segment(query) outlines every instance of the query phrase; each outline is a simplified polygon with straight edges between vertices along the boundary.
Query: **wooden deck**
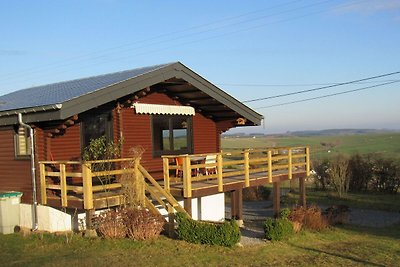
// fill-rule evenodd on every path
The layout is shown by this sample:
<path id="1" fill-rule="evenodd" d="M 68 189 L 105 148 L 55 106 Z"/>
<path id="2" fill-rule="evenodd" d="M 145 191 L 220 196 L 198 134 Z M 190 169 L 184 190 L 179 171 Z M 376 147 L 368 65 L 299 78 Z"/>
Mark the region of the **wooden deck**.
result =
<path id="1" fill-rule="evenodd" d="M 223 192 L 237 191 L 243 188 L 269 184 L 297 178 L 303 178 L 309 175 L 310 169 L 309 147 L 293 147 L 291 148 L 271 148 L 252 150 L 231 151 L 215 153 L 215 161 L 206 163 L 202 158 L 207 158 L 206 154 L 191 155 L 163 156 L 164 180 L 156 181 L 140 164 L 137 159 L 132 165 L 133 159 L 118 159 L 103 161 L 73 162 L 65 161 L 46 161 L 40 162 L 40 176 L 41 198 L 42 204 L 58 207 L 90 210 L 116 206 L 124 204 L 124 199 L 122 191 L 122 185 L 118 180 L 123 174 L 130 173 L 145 180 L 145 187 L 141 193 L 158 202 L 167 209 L 182 210 L 175 198 L 181 198 L 188 199 L 216 194 Z M 112 170 L 95 171 L 94 165 L 105 162 L 111 163 Z M 182 157 L 182 165 L 176 165 L 176 157 Z M 206 169 L 213 169 L 212 173 L 206 174 Z"/>
<path id="2" fill-rule="evenodd" d="M 212 154 L 210 154 L 215 156 L 215 162 L 206 162 L 198 159 L 202 157 L 206 158 L 209 154 L 186 155 L 170 156 L 163 156 L 164 165 L 164 181 L 163 185 L 165 189 L 171 191 L 172 195 L 188 198 L 213 194 L 220 192 L 225 192 L 241 188 L 260 185 L 302 177 L 308 176 L 310 172 L 310 153 L 308 147 L 282 147 L 280 148 L 252 149 L 247 149 L 239 151 L 230 151 Z M 214 169 L 215 173 L 205 175 L 205 169 Z M 175 163 L 179 157 L 183 163 L 181 166 Z"/>
<path id="3" fill-rule="evenodd" d="M 208 180 L 192 182 L 192 198 L 206 196 L 216 194 L 221 192 L 218 187 L 218 181 L 214 179 L 215 180 Z M 223 188 L 222 192 L 228 192 L 239 189 L 247 187 L 245 185 L 244 177 L 240 175 L 224 178 Z M 249 185 L 248 187 L 261 186 L 269 184 L 269 177 L 265 173 L 259 172 L 261 173 L 254 173 L 249 176 Z M 178 197 L 184 197 L 184 193 L 185 189 L 183 183 L 172 183 L 170 186 L 170 191 L 173 196 Z M 284 181 L 289 180 L 287 173 L 281 172 L 277 172 L 273 174 L 272 182 L 280 182 Z M 296 171 L 292 173 L 292 179 L 300 178 L 308 176 L 306 171 Z"/>

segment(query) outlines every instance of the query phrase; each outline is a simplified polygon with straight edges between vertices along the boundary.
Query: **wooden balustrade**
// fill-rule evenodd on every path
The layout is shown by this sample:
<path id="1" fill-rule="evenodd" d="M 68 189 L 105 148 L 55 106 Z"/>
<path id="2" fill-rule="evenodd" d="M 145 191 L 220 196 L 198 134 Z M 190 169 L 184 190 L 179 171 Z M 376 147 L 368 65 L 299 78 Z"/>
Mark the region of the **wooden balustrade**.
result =
<path id="1" fill-rule="evenodd" d="M 74 161 L 43 161 L 39 162 L 40 175 L 41 203 L 46 205 L 49 198 L 56 199 L 60 198 L 61 207 L 68 207 L 68 202 L 69 198 L 82 196 L 83 200 L 83 207 L 88 210 L 94 208 L 94 193 L 99 192 L 104 192 L 121 189 L 122 185 L 115 179 L 110 179 L 110 176 L 114 178 L 125 173 L 134 171 L 134 169 L 118 163 L 130 162 L 131 158 L 104 160 L 82 162 Z M 111 170 L 101 170 L 95 171 L 93 166 L 100 163 L 110 163 L 114 164 Z M 51 190 L 51 195 L 48 194 Z"/>
<path id="2" fill-rule="evenodd" d="M 167 195 L 168 201 L 174 201 L 168 197 L 173 186 L 175 190 L 180 186 L 183 198 L 191 198 L 193 194 L 194 183 L 201 183 L 214 184 L 217 192 L 223 192 L 228 180 L 233 178 L 243 182 L 243 187 L 249 187 L 256 176 L 265 178 L 268 183 L 274 183 L 275 176 L 286 175 L 289 180 L 297 173 L 310 174 L 310 147 L 280 147 L 278 148 L 253 149 L 225 151 L 210 154 L 215 156 L 215 162 L 205 162 L 206 154 L 162 156 L 162 163 L 164 171 L 164 182 L 153 186 L 158 189 L 154 192 L 146 186 L 145 190 L 151 194 L 155 194 L 160 191 Z M 145 180 L 152 183 L 151 177 L 137 161 L 133 166 L 131 158 L 109 160 L 79 162 L 69 161 L 39 161 L 41 194 L 41 204 L 47 204 L 50 198 L 59 200 L 61 207 L 69 207 L 69 201 L 77 196 L 82 199 L 84 209 L 89 210 L 95 208 L 96 193 L 106 192 L 118 192 L 122 186 L 118 181 L 118 177 L 126 173 L 134 173 L 138 175 L 143 175 Z M 94 166 L 102 163 L 110 163 L 111 169 L 107 170 L 95 170 Z M 179 166 L 173 161 L 177 157 L 183 157 L 183 166 Z M 172 207 L 177 205 L 173 202 Z M 205 160 L 197 160 L 202 158 Z"/>
<path id="3" fill-rule="evenodd" d="M 249 187 L 252 175 L 257 174 L 264 173 L 267 178 L 269 183 L 272 183 L 274 175 L 282 174 L 287 175 L 288 179 L 293 179 L 293 173 L 301 171 L 306 172 L 308 176 L 310 172 L 310 154 L 309 147 L 276 147 L 278 148 L 255 149 L 248 149 L 240 151 L 235 150 L 229 151 L 223 151 L 219 153 L 210 153 L 216 156 L 216 162 L 207 164 L 203 163 L 193 163 L 190 159 L 202 157 L 206 158 L 207 154 L 203 154 L 163 156 L 164 178 L 164 188 L 168 191 L 171 187 L 171 183 L 183 183 L 183 197 L 192 197 L 192 193 L 193 183 L 196 182 L 216 180 L 219 192 L 223 192 L 224 182 L 227 178 L 241 176 L 243 177 L 244 187 Z M 172 171 L 181 168 L 183 174 L 182 177 L 175 177 Z M 205 174 L 205 168 L 216 168 L 216 174 Z M 183 165 L 178 167 L 174 161 L 178 157 L 183 158 Z"/>
<path id="4" fill-rule="evenodd" d="M 70 198 L 75 198 L 78 194 L 83 201 L 83 209 L 90 210 L 96 209 L 95 202 L 96 198 L 95 195 L 97 192 L 101 193 L 113 191 L 108 197 L 117 197 L 122 194 L 119 190 L 122 186 L 115 177 L 127 173 L 131 173 L 138 177 L 146 181 L 143 188 L 139 188 L 139 183 L 134 183 L 137 187 L 133 190 L 144 196 L 147 194 L 151 195 L 152 199 L 169 211 L 173 211 L 186 212 L 169 192 L 163 189 L 159 183 L 140 165 L 139 160 L 130 158 L 121 159 L 94 161 L 79 162 L 45 161 L 39 162 L 40 168 L 41 201 L 45 206 L 50 198 L 60 199 L 61 207 L 69 207 L 68 202 Z M 93 166 L 100 163 L 113 163 L 110 170 L 101 170 L 95 171 Z M 147 198 L 144 198 L 147 207 L 158 212 L 151 201 Z M 55 194 L 49 195 L 48 191 L 56 191 Z M 164 161 L 165 167 L 169 167 L 168 163 Z M 67 180 L 75 178 L 73 183 Z M 167 181 L 170 177 L 166 175 Z M 105 181 L 101 180 L 106 177 Z M 191 180 L 187 181 L 191 184 Z"/>

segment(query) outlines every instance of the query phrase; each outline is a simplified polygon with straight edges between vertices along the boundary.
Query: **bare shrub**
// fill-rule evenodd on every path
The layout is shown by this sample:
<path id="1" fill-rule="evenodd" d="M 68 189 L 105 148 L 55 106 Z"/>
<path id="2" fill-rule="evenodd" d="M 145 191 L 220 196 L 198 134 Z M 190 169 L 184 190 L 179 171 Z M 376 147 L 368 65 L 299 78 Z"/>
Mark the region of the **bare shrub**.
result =
<path id="1" fill-rule="evenodd" d="M 130 148 L 129 153 L 129 157 L 133 159 L 127 162 L 126 162 L 123 168 L 131 171 L 123 173 L 118 179 L 122 186 L 122 193 L 125 199 L 126 206 L 133 207 L 145 207 L 145 182 L 143 176 L 139 171 L 135 170 L 135 166 L 140 162 L 142 154 L 144 153 L 144 148 L 140 146 Z"/>
<path id="2" fill-rule="evenodd" d="M 94 225 L 98 232 L 100 236 L 107 239 L 122 238 L 126 237 L 127 231 L 124 221 L 125 219 L 120 209 L 115 210 L 111 209 L 101 213 L 94 218 Z"/>
<path id="3" fill-rule="evenodd" d="M 340 197 L 341 197 L 348 192 L 350 180 L 348 174 L 348 170 L 349 162 L 347 158 L 342 155 L 337 155 L 331 162 L 328 170 L 327 171 L 328 174 L 331 182 L 339 196 Z"/>
<path id="4" fill-rule="evenodd" d="M 296 228 L 300 228 L 294 230 L 298 230 L 302 227 L 306 228 L 306 229 L 318 231 L 322 230 L 328 227 L 328 222 L 326 218 L 322 214 L 321 210 L 316 206 L 312 206 L 308 208 L 300 206 L 292 210 L 288 218 L 293 222 L 296 223 Z"/>
<path id="5" fill-rule="evenodd" d="M 312 206 L 307 209 L 306 208 L 306 213 L 303 222 L 304 227 L 308 229 L 313 230 L 319 231 L 324 229 L 328 227 L 328 222 L 324 216 L 322 216 L 322 214 L 321 209 L 316 206 Z"/>
<path id="6" fill-rule="evenodd" d="M 332 206 L 327 208 L 323 214 L 327 219 L 330 225 L 343 224 L 348 222 L 349 218 L 349 214 L 350 210 L 348 206 L 344 205 L 334 205 Z"/>
<path id="7" fill-rule="evenodd" d="M 136 240 L 144 240 L 158 237 L 163 229 L 165 221 L 160 214 L 155 214 L 147 209 L 143 208 L 130 208 L 117 209 L 115 210 L 111 209 L 103 212 L 94 218 L 94 224 L 97 231 L 101 237 L 108 239 L 122 238 L 127 237 Z"/>
<path id="8" fill-rule="evenodd" d="M 163 229 L 165 221 L 160 214 L 155 214 L 149 210 L 144 208 L 127 208 L 124 210 L 125 224 L 127 231 L 127 236 L 132 239 L 137 240 L 141 240 L 152 239 L 158 237 Z"/>

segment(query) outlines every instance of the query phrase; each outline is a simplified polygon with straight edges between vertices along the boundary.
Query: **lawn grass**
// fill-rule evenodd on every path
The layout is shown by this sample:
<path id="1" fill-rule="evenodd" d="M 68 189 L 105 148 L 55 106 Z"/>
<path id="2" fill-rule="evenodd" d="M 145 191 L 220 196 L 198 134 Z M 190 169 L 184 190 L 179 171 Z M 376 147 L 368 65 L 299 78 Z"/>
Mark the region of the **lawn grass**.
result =
<path id="1" fill-rule="evenodd" d="M 379 266 L 396 266 L 400 260 L 400 225 L 391 227 L 376 229 L 364 227 L 336 227 L 320 232 L 302 232 L 283 242 L 267 242 L 261 245 L 230 248 L 190 244 L 183 241 L 173 240 L 163 236 L 157 240 L 151 241 L 137 242 L 129 240 L 115 240 L 89 239 L 76 235 L 67 243 L 66 237 L 41 234 L 36 234 L 25 237 L 20 234 L 0 235 L 0 254 L 2 266 L 164 266 L 266 266 L 270 265 L 279 266 L 362 266 L 366 265 Z"/>

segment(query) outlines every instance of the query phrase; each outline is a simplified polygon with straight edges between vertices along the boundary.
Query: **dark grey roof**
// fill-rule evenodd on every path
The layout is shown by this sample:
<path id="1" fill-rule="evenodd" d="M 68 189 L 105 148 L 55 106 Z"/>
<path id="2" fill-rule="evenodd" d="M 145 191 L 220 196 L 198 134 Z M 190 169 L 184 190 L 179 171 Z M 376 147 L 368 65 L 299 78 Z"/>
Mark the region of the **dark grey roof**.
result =
<path id="1" fill-rule="evenodd" d="M 22 113 L 24 122 L 31 123 L 62 120 L 100 106 L 135 94 L 146 88 L 150 88 L 154 92 L 161 92 L 185 105 L 191 105 L 204 115 L 216 121 L 234 121 L 241 117 L 246 118 L 246 125 L 260 125 L 263 116 L 245 105 L 179 62 L 175 62 L 97 76 L 52 84 L 34 87 L 17 91 L 0 97 L 0 125 L 9 125 L 17 123 L 17 114 Z"/>
<path id="2" fill-rule="evenodd" d="M 106 87 L 110 86 L 155 70 L 171 64 L 162 64 L 153 66 L 140 68 L 124 71 L 74 80 L 39 86 L 29 88 L 20 90 L 1 96 L 0 97 L 0 111 L 4 111 L 29 108 L 59 104 Z"/>

